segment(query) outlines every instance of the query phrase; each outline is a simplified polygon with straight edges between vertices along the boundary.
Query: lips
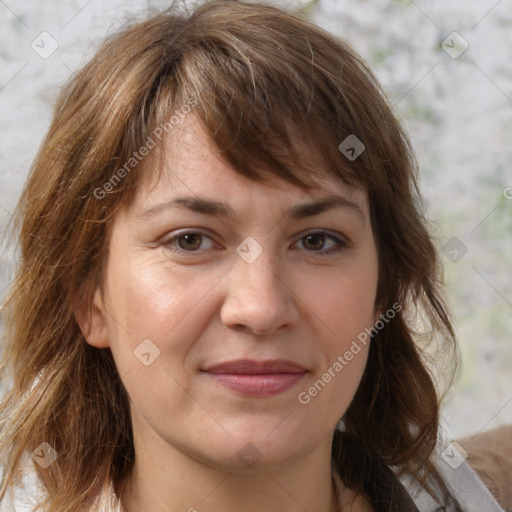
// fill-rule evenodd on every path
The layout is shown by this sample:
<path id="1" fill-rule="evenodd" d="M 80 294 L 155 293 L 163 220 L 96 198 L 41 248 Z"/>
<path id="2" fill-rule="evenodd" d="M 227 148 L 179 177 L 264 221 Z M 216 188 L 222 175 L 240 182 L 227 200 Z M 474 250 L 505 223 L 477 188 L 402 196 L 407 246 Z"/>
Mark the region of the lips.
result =
<path id="1" fill-rule="evenodd" d="M 293 362 L 282 359 L 258 361 L 256 360 L 240 359 L 222 363 L 208 367 L 204 370 L 212 373 L 235 374 L 262 375 L 261 374 L 296 373 L 304 373 L 306 370 L 301 366 Z"/>
<path id="2" fill-rule="evenodd" d="M 307 372 L 303 367 L 293 362 L 281 359 L 260 361 L 244 359 L 240 359 L 211 366 L 203 371 L 217 383 L 239 395 L 250 397 L 267 397 L 281 393 L 289 389 L 302 379 Z"/>

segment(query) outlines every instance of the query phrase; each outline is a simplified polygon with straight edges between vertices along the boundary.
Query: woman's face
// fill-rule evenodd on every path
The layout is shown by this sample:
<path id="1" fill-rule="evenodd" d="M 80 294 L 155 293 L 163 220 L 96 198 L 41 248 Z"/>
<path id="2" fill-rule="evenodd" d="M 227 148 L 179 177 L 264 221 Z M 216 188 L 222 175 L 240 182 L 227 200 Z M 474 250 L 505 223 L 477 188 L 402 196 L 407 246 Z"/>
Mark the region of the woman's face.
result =
<path id="1" fill-rule="evenodd" d="M 235 173 L 212 147 L 191 114 L 180 127 L 160 182 L 143 182 L 131 207 L 121 210 L 113 221 L 103 295 L 96 291 L 94 311 L 89 323 L 80 324 L 90 345 L 110 348 L 129 397 L 135 435 L 206 463 L 229 470 L 257 464 L 265 468 L 296 460 L 318 447 L 330 445 L 333 431 L 355 394 L 367 360 L 368 345 L 353 341 L 377 320 L 374 308 L 378 271 L 377 253 L 371 228 L 366 194 L 328 178 L 308 194 L 283 180 L 261 185 Z M 210 367 L 239 360 L 249 360 L 210 371 Z M 329 206 L 318 206 L 329 195 Z"/>

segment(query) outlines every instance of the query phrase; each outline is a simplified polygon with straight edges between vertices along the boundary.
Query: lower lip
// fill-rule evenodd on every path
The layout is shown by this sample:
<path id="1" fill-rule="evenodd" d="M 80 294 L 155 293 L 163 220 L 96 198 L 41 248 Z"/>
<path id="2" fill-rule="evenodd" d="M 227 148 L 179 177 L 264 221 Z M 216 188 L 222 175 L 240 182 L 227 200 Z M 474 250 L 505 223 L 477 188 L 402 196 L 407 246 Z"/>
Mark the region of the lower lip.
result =
<path id="1" fill-rule="evenodd" d="M 300 373 L 261 374 L 224 374 L 207 372 L 210 377 L 221 384 L 245 396 L 256 397 L 263 397 L 275 395 L 281 393 L 290 388 L 301 379 L 302 379 L 306 372 Z"/>

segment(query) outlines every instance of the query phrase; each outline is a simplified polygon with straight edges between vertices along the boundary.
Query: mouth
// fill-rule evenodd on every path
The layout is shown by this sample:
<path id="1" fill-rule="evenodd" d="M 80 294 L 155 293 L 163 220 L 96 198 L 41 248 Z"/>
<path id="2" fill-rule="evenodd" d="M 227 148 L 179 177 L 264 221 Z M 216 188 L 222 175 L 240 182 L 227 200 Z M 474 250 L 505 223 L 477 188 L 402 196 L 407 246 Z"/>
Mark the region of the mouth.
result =
<path id="1" fill-rule="evenodd" d="M 202 370 L 212 379 L 219 384 L 243 396 L 254 397 L 265 397 L 279 394 L 289 389 L 305 377 L 307 372 L 305 368 L 298 364 L 282 359 L 260 361 L 244 359 L 240 359 L 214 365 Z"/>

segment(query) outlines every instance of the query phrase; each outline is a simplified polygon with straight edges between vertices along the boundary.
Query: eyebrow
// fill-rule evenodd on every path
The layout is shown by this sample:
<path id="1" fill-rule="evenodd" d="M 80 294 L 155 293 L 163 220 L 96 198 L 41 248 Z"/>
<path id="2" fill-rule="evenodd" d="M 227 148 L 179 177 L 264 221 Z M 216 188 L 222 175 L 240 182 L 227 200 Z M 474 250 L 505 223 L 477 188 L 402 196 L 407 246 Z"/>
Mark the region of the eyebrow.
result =
<path id="1" fill-rule="evenodd" d="M 177 197 L 167 202 L 150 206 L 143 209 L 141 213 L 136 217 L 139 219 L 146 219 L 151 217 L 162 211 L 175 207 L 181 207 L 193 212 L 207 215 L 236 218 L 237 216 L 231 207 L 224 203 L 204 197 L 192 196 L 185 196 L 183 197 Z M 358 216 L 364 225 L 365 223 L 365 216 L 359 205 L 343 197 L 335 195 L 329 195 L 313 201 L 295 205 L 286 210 L 283 215 L 298 220 L 317 215 L 323 212 L 337 208 L 342 208 L 354 213 Z"/>

